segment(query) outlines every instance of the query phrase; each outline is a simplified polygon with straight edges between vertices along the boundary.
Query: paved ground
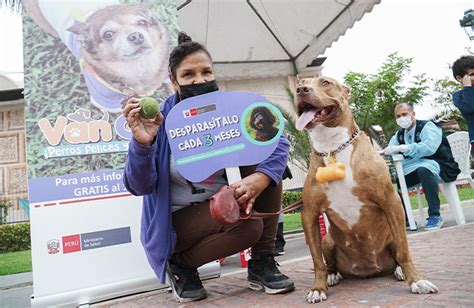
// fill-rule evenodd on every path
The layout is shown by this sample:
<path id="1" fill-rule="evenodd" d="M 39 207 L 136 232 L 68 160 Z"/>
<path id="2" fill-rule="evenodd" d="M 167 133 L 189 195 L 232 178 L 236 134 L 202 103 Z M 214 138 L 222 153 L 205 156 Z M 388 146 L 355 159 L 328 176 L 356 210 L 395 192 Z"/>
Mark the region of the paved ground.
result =
<path id="1" fill-rule="evenodd" d="M 474 247 L 473 243 L 474 229 L 474 222 L 465 225 L 445 228 L 436 231 L 413 234 L 409 236 L 409 242 L 415 264 L 418 270 L 424 277 L 437 285 L 441 289 L 438 294 L 419 295 L 410 293 L 408 286 L 402 282 L 396 281 L 393 277 L 389 277 L 361 280 L 344 280 L 337 286 L 330 288 L 327 301 L 321 304 L 316 304 L 320 307 L 333 306 L 341 307 L 358 305 L 363 306 L 422 306 L 431 307 L 435 306 L 458 307 L 474 306 Z M 97 304 L 93 307 L 223 307 L 231 306 L 274 307 L 300 306 L 307 305 L 304 298 L 313 281 L 312 263 L 310 256 L 282 262 L 281 270 L 293 279 L 297 289 L 290 293 L 282 295 L 269 295 L 249 290 L 246 286 L 246 272 L 225 274 L 223 277 L 203 283 L 210 295 L 206 300 L 181 305 L 174 301 L 171 294 L 164 290 L 156 291 Z"/>
<path id="2" fill-rule="evenodd" d="M 226 259 L 221 269 L 222 277 L 213 281 L 204 282 L 211 295 L 209 299 L 197 303 L 210 307 L 214 305 L 227 306 L 231 304 L 215 303 L 218 295 L 224 298 L 231 298 L 237 302 L 245 294 L 254 295 L 258 299 L 264 299 L 263 303 L 250 301 L 248 305 L 266 306 L 279 304 L 281 296 L 268 296 L 251 292 L 246 287 L 246 270 L 240 268 L 240 259 L 237 254 Z M 287 242 L 285 247 L 286 255 L 277 257 L 283 272 L 288 273 L 297 283 L 297 290 L 288 296 L 296 294 L 292 305 L 303 304 L 302 298 L 312 284 L 311 263 L 308 249 L 301 234 L 284 235 Z M 32 273 L 23 273 L 9 276 L 0 276 L 0 307 L 29 307 L 32 290 Z M 143 304 L 143 299 L 148 298 L 151 306 L 177 306 L 171 295 L 163 291 L 155 291 L 136 296 L 130 296 L 117 300 L 99 304 L 97 306 L 137 307 Z M 467 243 L 474 243 L 472 239 L 474 235 L 472 228 L 465 231 L 453 234 L 450 227 L 456 225 L 451 213 L 444 204 L 442 214 L 445 224 L 434 238 L 429 237 L 425 242 L 434 247 L 446 245 L 441 239 L 437 241 L 435 237 L 445 238 L 443 231 L 448 233 L 447 239 Z M 448 280 L 444 283 L 460 284 L 460 288 L 474 291 L 474 278 L 471 271 L 470 280 L 458 280 L 457 275 L 453 274 L 438 279 L 424 270 L 422 261 L 424 257 L 422 249 L 418 246 L 412 246 L 413 254 L 421 272 L 440 286 L 439 280 Z M 384 278 L 381 283 L 374 283 L 378 280 L 360 281 L 345 281 L 340 285 L 330 290 L 328 303 L 342 305 L 339 301 L 340 292 L 346 294 L 350 286 L 354 291 L 368 289 L 365 282 L 372 286 L 386 285 L 392 279 Z M 393 291 L 401 297 L 414 298 L 402 283 L 392 281 L 393 287 L 383 289 L 387 293 Z M 474 248 L 472 244 L 456 249 L 453 253 L 465 253 L 465 262 L 473 265 Z M 464 212 L 467 224 L 474 222 L 474 201 L 463 202 Z M 364 293 L 357 297 L 355 292 L 347 302 L 351 304 L 368 305 L 368 293 Z M 413 241 L 426 233 L 434 233 L 419 228 L 418 231 L 409 231 L 408 235 L 411 245 Z M 443 250 L 441 261 L 435 263 L 444 266 L 448 263 L 444 260 L 451 257 L 451 247 Z M 468 273 L 462 269 L 452 268 L 453 273 Z M 416 217 L 419 227 L 425 223 L 420 217 Z M 385 301 L 398 306 L 405 302 Z M 442 288 L 441 298 L 438 294 L 435 299 L 442 298 L 445 294 Z M 472 304 L 467 306 L 474 306 L 474 298 L 470 298 Z M 466 240 L 464 233 L 471 234 Z M 223 284 L 224 293 L 218 285 Z M 453 257 L 452 263 L 458 259 Z M 430 270 L 436 270 L 430 266 Z M 419 298 L 415 296 L 415 301 Z M 355 282 L 355 286 L 351 286 Z"/>

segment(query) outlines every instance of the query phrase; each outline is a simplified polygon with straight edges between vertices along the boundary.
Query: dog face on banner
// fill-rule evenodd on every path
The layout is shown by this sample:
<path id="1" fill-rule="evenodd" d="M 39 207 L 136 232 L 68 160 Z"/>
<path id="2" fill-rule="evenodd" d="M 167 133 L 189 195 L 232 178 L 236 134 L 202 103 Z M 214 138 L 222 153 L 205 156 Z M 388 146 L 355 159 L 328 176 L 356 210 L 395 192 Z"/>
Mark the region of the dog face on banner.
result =
<path id="1" fill-rule="evenodd" d="M 163 80 L 164 74 L 163 66 L 168 54 L 168 38 L 164 28 L 149 14 L 147 10 L 139 6 L 121 5 L 115 5 L 106 7 L 93 13 L 85 22 L 77 22 L 67 30 L 77 34 L 77 39 L 81 46 L 80 50 L 82 58 L 89 64 L 100 77 L 120 90 L 129 89 L 139 93 L 145 93 L 153 90 L 160 86 Z"/>
<path id="2" fill-rule="evenodd" d="M 93 14 L 84 23 L 78 22 L 68 30 L 77 34 L 78 39 L 87 55 L 96 60 L 106 62 L 120 62 L 133 61 L 149 54 L 153 51 L 153 47 L 158 47 L 163 35 L 157 22 L 148 14 L 146 10 L 131 6 L 127 7 L 119 6 L 112 6 L 101 10 Z M 128 9 L 121 14 L 117 15 L 124 8 Z"/>
<path id="3" fill-rule="evenodd" d="M 81 64 L 84 80 L 90 94 L 90 100 L 95 106 L 108 112 L 121 112 L 122 108 L 121 104 L 127 97 L 135 95 L 151 95 L 164 84 L 166 92 L 171 92 L 171 88 L 164 82 L 167 75 L 167 62 L 169 51 L 169 39 L 166 29 L 151 13 L 147 7 L 139 5 L 117 4 L 112 4 L 113 1 L 92 3 L 88 2 L 79 7 L 76 1 L 65 1 L 58 5 L 55 1 L 23 0 L 24 6 L 28 14 L 43 31 L 61 40 Z"/>

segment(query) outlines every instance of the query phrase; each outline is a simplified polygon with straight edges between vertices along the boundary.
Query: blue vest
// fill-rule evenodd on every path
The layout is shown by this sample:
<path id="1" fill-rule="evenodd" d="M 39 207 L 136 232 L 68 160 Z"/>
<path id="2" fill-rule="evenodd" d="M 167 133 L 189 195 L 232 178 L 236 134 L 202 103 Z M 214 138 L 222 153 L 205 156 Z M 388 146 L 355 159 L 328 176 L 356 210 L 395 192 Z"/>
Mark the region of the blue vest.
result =
<path id="1" fill-rule="evenodd" d="M 436 152 L 432 155 L 424 158 L 435 160 L 439 164 L 440 168 L 440 175 L 441 179 L 445 182 L 450 182 L 455 180 L 461 171 L 459 168 L 458 164 L 453 157 L 451 148 L 447 139 L 443 131 L 442 135 L 442 139 L 441 143 Z M 416 125 L 415 129 L 414 142 L 417 143 L 421 142 L 420 135 L 423 127 L 430 121 L 416 120 Z M 404 135 L 405 129 L 401 128 L 397 133 L 397 139 L 400 144 L 405 144 Z M 432 122 L 436 125 L 438 124 Z"/>

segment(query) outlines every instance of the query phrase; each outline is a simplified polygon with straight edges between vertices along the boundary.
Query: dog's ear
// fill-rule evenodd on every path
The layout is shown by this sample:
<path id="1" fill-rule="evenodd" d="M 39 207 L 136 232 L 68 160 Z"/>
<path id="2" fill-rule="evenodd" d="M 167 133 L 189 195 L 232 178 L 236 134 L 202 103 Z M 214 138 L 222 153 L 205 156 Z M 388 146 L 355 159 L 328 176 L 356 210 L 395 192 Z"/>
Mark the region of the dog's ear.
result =
<path id="1" fill-rule="evenodd" d="M 82 22 L 78 21 L 75 21 L 73 25 L 67 29 L 67 31 L 80 35 L 84 34 L 88 32 L 88 28 L 86 24 Z"/>
<path id="2" fill-rule="evenodd" d="M 83 47 L 88 48 L 90 53 L 94 53 L 93 49 L 90 42 L 91 35 L 89 26 L 87 24 L 77 21 L 75 21 L 74 25 L 68 28 L 67 31 L 69 31 L 76 34 L 77 36 L 77 40 L 81 45 Z"/>
<path id="3" fill-rule="evenodd" d="M 342 87 L 343 93 L 343 97 L 347 99 L 349 99 L 350 88 L 347 86 L 343 84 Z"/>

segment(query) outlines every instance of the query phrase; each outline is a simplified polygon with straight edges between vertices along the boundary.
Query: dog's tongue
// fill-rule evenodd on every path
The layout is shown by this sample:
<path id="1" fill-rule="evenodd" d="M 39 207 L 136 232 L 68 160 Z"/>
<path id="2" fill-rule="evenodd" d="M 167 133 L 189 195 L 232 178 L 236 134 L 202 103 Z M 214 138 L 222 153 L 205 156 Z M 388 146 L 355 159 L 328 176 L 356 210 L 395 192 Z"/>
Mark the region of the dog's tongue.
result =
<path id="1" fill-rule="evenodd" d="M 313 110 L 306 111 L 298 118 L 295 124 L 296 128 L 301 131 L 305 128 L 310 121 L 313 120 L 314 117 L 316 113 L 316 109 L 311 109 Z"/>

